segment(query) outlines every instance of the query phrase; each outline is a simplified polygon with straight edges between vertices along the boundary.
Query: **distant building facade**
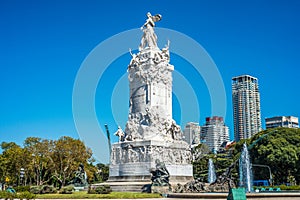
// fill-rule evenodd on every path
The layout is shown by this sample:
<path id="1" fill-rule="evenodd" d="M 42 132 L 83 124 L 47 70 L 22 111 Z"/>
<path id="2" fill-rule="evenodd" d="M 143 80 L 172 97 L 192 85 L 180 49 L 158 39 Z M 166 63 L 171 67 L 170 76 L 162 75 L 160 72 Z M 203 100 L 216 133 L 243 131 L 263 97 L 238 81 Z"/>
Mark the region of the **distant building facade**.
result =
<path id="1" fill-rule="evenodd" d="M 233 106 L 234 128 L 234 138 L 236 142 L 242 139 L 246 139 L 251 137 L 262 130 L 261 121 L 260 97 L 258 82 L 257 78 L 247 75 L 241 75 L 243 76 L 232 77 L 232 100 Z"/>
<path id="2" fill-rule="evenodd" d="M 221 146 L 224 142 L 228 142 L 229 140 L 229 129 L 225 124 L 223 118 L 224 117 L 213 116 L 215 117 L 207 117 L 206 119 L 206 123 L 202 126 L 201 127 L 201 141 L 207 145 L 213 153 L 217 153 L 221 148 Z"/>
<path id="3" fill-rule="evenodd" d="M 187 143 L 191 145 L 194 144 L 200 144 L 200 128 L 199 123 L 193 122 L 188 122 L 185 127 L 183 132 L 184 138 L 184 139 Z"/>
<path id="4" fill-rule="evenodd" d="M 290 116 L 274 116 L 276 117 L 265 118 L 265 122 L 266 126 L 267 129 L 272 128 L 280 127 L 295 128 L 299 128 L 299 124 L 298 117 Z"/>

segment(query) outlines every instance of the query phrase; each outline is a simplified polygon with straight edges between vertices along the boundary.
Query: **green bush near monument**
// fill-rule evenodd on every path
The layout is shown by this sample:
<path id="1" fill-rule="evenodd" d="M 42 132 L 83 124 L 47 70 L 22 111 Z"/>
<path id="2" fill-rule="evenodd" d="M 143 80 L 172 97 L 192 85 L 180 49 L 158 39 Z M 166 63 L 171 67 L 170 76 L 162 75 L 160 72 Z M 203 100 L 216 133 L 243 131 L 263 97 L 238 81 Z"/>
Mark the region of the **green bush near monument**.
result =
<path id="1" fill-rule="evenodd" d="M 35 199 L 36 195 L 27 191 L 18 193 L 13 193 L 5 191 L 0 191 L 0 199 L 19 199 L 21 200 L 26 199 L 30 200 L 28 199 Z"/>
<path id="2" fill-rule="evenodd" d="M 40 186 L 34 186 L 30 187 L 30 192 L 34 194 L 50 194 L 57 193 L 57 190 L 54 186 L 50 185 L 44 185 Z"/>
<path id="3" fill-rule="evenodd" d="M 20 186 L 14 187 L 15 191 L 18 192 L 23 192 L 27 191 L 30 192 L 30 186 L 28 185 L 26 186 Z"/>
<path id="4" fill-rule="evenodd" d="M 74 191 L 74 186 L 72 185 L 68 185 L 70 186 L 66 186 L 62 188 L 61 189 L 59 193 L 62 194 L 72 194 Z"/>
<path id="5" fill-rule="evenodd" d="M 101 186 L 96 186 L 98 187 L 91 189 L 93 188 L 89 188 L 88 193 L 89 194 L 110 194 L 112 191 L 110 187 L 110 185 L 99 185 Z"/>
<path id="6" fill-rule="evenodd" d="M 23 199 L 29 199 L 27 200 L 31 199 L 35 199 L 36 195 L 31 193 L 27 191 L 23 192 L 17 194 L 17 198 L 22 200 Z"/>

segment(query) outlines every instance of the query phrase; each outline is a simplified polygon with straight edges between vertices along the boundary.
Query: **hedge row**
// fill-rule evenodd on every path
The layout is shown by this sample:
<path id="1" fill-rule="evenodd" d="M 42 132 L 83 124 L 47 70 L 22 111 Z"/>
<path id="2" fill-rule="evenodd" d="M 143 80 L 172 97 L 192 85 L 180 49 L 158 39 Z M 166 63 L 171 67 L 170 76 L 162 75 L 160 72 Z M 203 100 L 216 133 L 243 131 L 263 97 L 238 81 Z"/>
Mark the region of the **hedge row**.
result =
<path id="1" fill-rule="evenodd" d="M 30 200 L 28 199 L 33 199 L 35 198 L 35 194 L 33 194 L 27 191 L 18 193 L 13 193 L 4 191 L 0 191 L 0 199 L 7 199 L 5 200 L 12 199 L 10 200 L 14 199 L 18 199 L 22 200 L 25 199 Z"/>

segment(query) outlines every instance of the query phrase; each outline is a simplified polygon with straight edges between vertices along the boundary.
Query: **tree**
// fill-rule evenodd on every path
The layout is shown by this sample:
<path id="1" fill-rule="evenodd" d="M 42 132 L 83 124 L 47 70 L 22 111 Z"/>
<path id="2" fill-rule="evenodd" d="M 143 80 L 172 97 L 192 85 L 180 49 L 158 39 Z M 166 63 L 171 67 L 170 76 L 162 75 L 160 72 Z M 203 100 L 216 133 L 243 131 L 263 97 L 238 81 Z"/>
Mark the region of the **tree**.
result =
<path id="1" fill-rule="evenodd" d="M 0 181 L 4 182 L 7 176 L 9 180 L 9 184 L 18 184 L 19 182 L 20 169 L 24 167 L 25 171 L 24 183 L 32 185 L 33 184 L 40 185 L 47 184 L 51 184 L 63 186 L 69 183 L 73 178 L 76 170 L 81 162 L 85 167 L 88 178 L 88 182 L 92 182 L 95 181 L 95 175 L 98 171 L 97 167 L 93 165 L 94 160 L 92 156 L 92 151 L 84 145 L 84 143 L 78 139 L 74 139 L 70 137 L 64 136 L 57 140 L 49 140 L 36 137 L 28 137 L 24 142 L 24 148 L 12 142 L 2 142 L 0 147 L 4 150 L 0 156 Z"/>
<path id="2" fill-rule="evenodd" d="M 43 139 L 36 137 L 28 137 L 24 142 L 24 149 L 26 149 L 27 150 L 29 154 L 31 159 L 30 158 L 29 164 L 27 168 L 28 175 L 30 175 L 32 184 L 34 182 L 38 185 L 42 185 L 51 181 L 51 175 L 53 171 L 55 166 L 52 159 L 51 158 L 53 151 L 54 145 L 54 141 L 45 139 Z"/>
<path id="3" fill-rule="evenodd" d="M 211 153 L 211 151 L 207 145 L 205 144 L 199 144 L 199 145 L 193 148 L 192 151 L 193 161 L 198 161 L 202 158 L 206 156 L 207 154 Z"/>
<path id="4" fill-rule="evenodd" d="M 252 163 L 255 164 L 268 165 L 271 169 L 273 175 L 274 183 L 276 184 L 280 184 L 288 182 L 288 177 L 295 177 L 296 182 L 299 183 L 300 181 L 300 164 L 299 160 L 300 152 L 300 129 L 284 128 L 275 128 L 273 129 L 268 129 L 257 134 L 247 141 L 248 145 L 248 149 L 250 150 L 250 155 L 252 159 Z M 237 151 L 242 144 L 240 141 L 236 146 Z"/>
<path id="5" fill-rule="evenodd" d="M 53 173 L 53 176 L 57 178 L 57 180 L 61 182 L 62 186 L 66 185 L 67 183 L 71 181 L 74 175 L 75 174 L 73 174 L 81 163 L 86 167 L 87 165 L 88 167 L 88 160 L 92 158 L 92 152 L 90 149 L 86 148 L 83 142 L 77 139 L 74 139 L 70 137 L 64 136 L 58 140 L 54 142 L 54 147 L 52 157 L 53 164 L 55 165 L 55 169 Z"/>
<path id="6" fill-rule="evenodd" d="M 4 183 L 5 182 L 6 172 L 5 159 L 1 153 L 0 156 L 0 183 Z"/>
<path id="7" fill-rule="evenodd" d="M 26 150 L 22 148 L 18 145 L 12 142 L 8 143 L 4 142 L 2 142 L 1 147 L 3 150 L 3 152 L 1 156 L 1 171 L 3 178 L 9 180 L 8 184 L 19 184 L 19 181 L 20 169 L 25 167 L 27 163 L 28 158 L 28 154 Z"/>
<path id="8" fill-rule="evenodd" d="M 107 180 L 108 180 L 109 176 L 109 166 L 105 164 L 100 163 L 99 162 L 96 166 L 98 170 L 100 176 L 99 178 L 99 182 L 103 182 Z"/>

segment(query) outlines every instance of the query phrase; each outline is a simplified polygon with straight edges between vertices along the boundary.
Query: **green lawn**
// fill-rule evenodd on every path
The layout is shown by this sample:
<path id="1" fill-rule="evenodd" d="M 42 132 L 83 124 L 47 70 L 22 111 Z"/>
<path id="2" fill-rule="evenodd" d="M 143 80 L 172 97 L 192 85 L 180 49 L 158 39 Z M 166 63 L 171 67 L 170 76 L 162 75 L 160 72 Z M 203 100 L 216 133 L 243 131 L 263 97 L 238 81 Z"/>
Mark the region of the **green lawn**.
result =
<path id="1" fill-rule="evenodd" d="M 36 195 L 36 199 L 102 199 L 100 198 L 107 199 L 125 199 L 144 198 L 161 198 L 160 194 L 143 193 L 133 192 L 112 192 L 109 194 L 87 194 L 87 192 L 85 191 L 81 191 L 79 192 L 75 192 L 72 194 L 42 194 Z"/>

